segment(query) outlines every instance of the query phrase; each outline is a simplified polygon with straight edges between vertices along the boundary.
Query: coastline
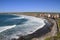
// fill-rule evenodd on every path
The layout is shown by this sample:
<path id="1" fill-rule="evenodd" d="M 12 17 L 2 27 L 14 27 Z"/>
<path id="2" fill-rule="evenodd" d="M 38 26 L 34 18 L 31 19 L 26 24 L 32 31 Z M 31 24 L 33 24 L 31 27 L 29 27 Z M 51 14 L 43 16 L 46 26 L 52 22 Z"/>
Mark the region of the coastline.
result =
<path id="1" fill-rule="evenodd" d="M 38 19 L 37 21 L 39 22 L 41 20 Z M 35 21 L 36 21 L 36 19 L 32 20 Z M 7 31 L 6 34 L 7 36 Z M 33 18 L 34 18 L 34 17 L 33 16 Z M 15 21 L 14 20 L 14 22 L 15 22 Z M 40 25 L 40 24 L 39 23 L 39 25 Z M 29 25 L 28 24 L 28 26 L 29 26 Z M 40 28 L 40 27 L 39 26 L 39 28 Z M 5 34 L 5 33 L 4 32 L 4 34 Z M 8 32 L 8 34 L 9 34 L 9 33 Z M 6 38 L 6 37 L 5 36 L 5 38 Z M 2 40 L 3 40 L 3 39 L 2 38 Z"/>
<path id="2" fill-rule="evenodd" d="M 42 36 L 51 31 L 50 27 L 51 29 L 53 26 L 52 22 L 49 21 L 50 24 L 48 25 L 49 24 L 45 22 L 46 24 L 43 28 L 39 29 L 32 34 L 31 34 L 24 36 L 20 36 L 19 39 L 16 40 L 32 40 L 34 38 L 38 38 Z"/>
<path id="3" fill-rule="evenodd" d="M 32 40 L 34 38 L 38 38 L 45 35 L 46 33 L 50 32 L 52 27 L 53 27 L 53 22 L 49 19 L 42 17 L 43 19 L 47 19 L 44 21 L 46 24 L 46 25 L 40 29 L 36 30 L 34 33 L 27 35 L 23 36 L 19 36 L 21 37 L 16 40 L 20 40 L 20 38 L 24 38 L 21 40 L 25 39 L 26 40 Z M 46 23 L 46 20 L 49 22 L 50 23 Z M 39 18 L 38 16 L 37 18 Z M 13 38 L 12 40 L 14 40 Z"/>

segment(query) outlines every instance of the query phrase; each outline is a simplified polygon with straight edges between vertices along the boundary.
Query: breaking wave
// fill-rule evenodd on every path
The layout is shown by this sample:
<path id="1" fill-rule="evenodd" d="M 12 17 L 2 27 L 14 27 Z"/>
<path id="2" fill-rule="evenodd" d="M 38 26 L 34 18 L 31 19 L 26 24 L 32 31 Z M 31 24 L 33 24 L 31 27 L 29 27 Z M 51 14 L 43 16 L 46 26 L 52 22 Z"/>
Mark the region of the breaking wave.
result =
<path id="1" fill-rule="evenodd" d="M 16 26 L 17 25 L 11 25 L 13 26 L 8 26 L 0 27 L 0 33 L 8 29 L 10 29 Z"/>
<path id="2" fill-rule="evenodd" d="M 0 28 L 0 40 L 11 40 L 13 38 L 20 38 L 17 36 L 20 36 L 34 33 L 36 31 L 39 29 L 44 27 L 45 23 L 44 22 L 46 19 L 34 17 L 32 16 L 28 16 L 22 15 L 18 16 L 14 17 L 16 16 L 12 17 L 11 18 L 11 14 L 7 19 L 7 14 L 4 21 L 0 16 L 1 20 L 0 21 L 1 21 Z M 2 15 L 3 19 L 4 17 L 3 16 L 5 15 Z"/>

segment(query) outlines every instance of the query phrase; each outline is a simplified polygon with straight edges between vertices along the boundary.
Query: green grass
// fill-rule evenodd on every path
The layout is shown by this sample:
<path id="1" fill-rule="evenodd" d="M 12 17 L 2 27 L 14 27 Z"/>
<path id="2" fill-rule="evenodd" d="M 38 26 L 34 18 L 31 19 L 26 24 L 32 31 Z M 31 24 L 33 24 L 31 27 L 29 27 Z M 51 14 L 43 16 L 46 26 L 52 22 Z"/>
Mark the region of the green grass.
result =
<path id="1" fill-rule="evenodd" d="M 48 37 L 44 40 L 60 40 L 60 31 L 59 33 L 58 31 L 57 36 L 49 37 Z M 59 29 L 60 29 L 60 18 L 58 18 L 57 21 Z"/>
<path id="2" fill-rule="evenodd" d="M 52 40 L 50 39 L 52 38 L 48 37 L 44 40 Z"/>
<path id="3" fill-rule="evenodd" d="M 57 19 L 58 26 L 60 29 L 60 18 Z"/>
<path id="4" fill-rule="evenodd" d="M 58 32 L 57 35 L 58 38 L 60 38 L 60 32 Z"/>
<path id="5" fill-rule="evenodd" d="M 48 37 L 44 40 L 60 40 L 60 31 L 59 33 L 58 31 L 57 36 L 49 37 Z"/>
<path id="6" fill-rule="evenodd" d="M 60 37 L 58 36 L 52 36 L 54 37 L 49 37 L 44 40 L 60 40 Z"/>

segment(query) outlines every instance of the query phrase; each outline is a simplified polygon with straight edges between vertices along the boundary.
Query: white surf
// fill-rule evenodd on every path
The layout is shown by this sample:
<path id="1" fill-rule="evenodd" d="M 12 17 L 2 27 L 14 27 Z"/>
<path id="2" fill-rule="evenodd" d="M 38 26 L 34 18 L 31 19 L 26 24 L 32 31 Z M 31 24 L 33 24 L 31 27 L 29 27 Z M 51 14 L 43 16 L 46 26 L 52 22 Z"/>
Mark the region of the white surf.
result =
<path id="1" fill-rule="evenodd" d="M 2 32 L 8 29 L 10 29 L 16 26 L 17 25 L 10 25 L 12 26 L 8 26 L 0 27 L 0 32 Z"/>

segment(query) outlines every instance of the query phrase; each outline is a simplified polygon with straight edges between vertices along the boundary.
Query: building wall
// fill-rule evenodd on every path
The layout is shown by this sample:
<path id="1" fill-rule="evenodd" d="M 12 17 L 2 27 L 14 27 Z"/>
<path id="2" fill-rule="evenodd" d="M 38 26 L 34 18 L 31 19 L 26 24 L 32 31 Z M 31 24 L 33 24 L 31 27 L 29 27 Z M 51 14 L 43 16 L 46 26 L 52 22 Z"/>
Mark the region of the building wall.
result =
<path id="1" fill-rule="evenodd" d="M 41 17 L 45 17 L 52 18 L 59 18 L 60 16 L 59 14 L 40 14 Z"/>

